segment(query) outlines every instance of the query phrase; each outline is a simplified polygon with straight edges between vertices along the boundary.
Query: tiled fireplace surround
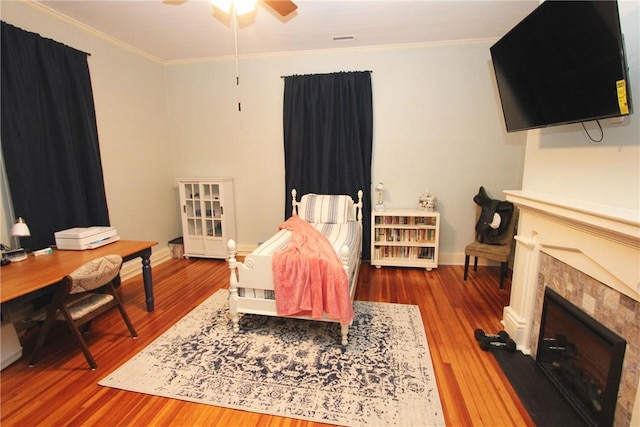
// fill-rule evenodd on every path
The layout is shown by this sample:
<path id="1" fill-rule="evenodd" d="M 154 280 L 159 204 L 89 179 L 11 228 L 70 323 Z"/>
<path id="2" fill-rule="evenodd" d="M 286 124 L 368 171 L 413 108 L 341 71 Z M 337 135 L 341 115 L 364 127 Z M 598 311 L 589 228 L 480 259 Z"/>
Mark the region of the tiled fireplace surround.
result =
<path id="1" fill-rule="evenodd" d="M 506 331 L 515 339 L 519 349 L 535 357 L 539 331 L 544 287 L 550 287 L 592 317 L 624 338 L 627 342 L 614 425 L 619 426 L 640 425 L 640 321 L 640 220 L 638 212 L 524 191 L 506 191 L 507 199 L 515 204 L 520 210 L 510 303 L 504 310 L 503 321 Z"/>

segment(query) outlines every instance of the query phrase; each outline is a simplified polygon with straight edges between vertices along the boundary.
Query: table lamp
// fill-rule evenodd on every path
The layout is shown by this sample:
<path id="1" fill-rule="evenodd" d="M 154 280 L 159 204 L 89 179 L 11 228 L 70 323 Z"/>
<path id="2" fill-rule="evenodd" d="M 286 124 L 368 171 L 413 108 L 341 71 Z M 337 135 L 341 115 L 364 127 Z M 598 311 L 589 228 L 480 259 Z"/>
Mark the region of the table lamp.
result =
<path id="1" fill-rule="evenodd" d="M 18 217 L 11 228 L 10 232 L 11 236 L 15 238 L 16 242 L 15 249 L 5 252 L 4 256 L 13 262 L 21 261 L 27 258 L 27 254 L 25 250 L 19 247 L 19 237 L 23 237 L 30 236 L 30 231 L 28 226 L 24 221 L 22 217 Z"/>
<path id="2" fill-rule="evenodd" d="M 378 199 L 374 209 L 377 211 L 384 211 L 385 209 L 383 199 L 383 191 L 384 187 L 382 182 L 380 182 L 376 185 L 375 190 L 378 195 Z"/>

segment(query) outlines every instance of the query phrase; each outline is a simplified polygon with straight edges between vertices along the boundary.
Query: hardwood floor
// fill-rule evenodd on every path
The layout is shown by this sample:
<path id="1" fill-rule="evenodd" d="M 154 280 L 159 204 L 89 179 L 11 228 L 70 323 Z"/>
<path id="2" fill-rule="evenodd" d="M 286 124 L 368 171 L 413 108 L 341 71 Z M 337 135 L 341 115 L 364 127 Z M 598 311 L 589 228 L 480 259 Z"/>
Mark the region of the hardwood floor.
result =
<path id="1" fill-rule="evenodd" d="M 46 347 L 48 351 L 34 368 L 27 365 L 39 328 L 31 328 L 23 338 L 23 357 L 0 374 L 1 426 L 121 425 L 128 426 L 169 425 L 178 426 L 216 425 L 233 426 L 322 426 L 322 424 L 197 404 L 101 387 L 97 382 L 145 347 L 153 340 L 218 289 L 228 287 L 229 270 L 223 260 L 169 260 L 153 269 L 156 309 L 153 313 L 146 313 L 141 275 L 125 281 L 119 290 L 139 335 L 138 339 L 132 340 L 116 310 L 94 321 L 88 339 L 89 347 L 98 364 L 98 370 L 91 371 L 64 324 L 56 328 Z M 492 354 L 481 350 L 472 335 L 476 327 L 492 333 L 501 329 L 502 309 L 509 301 L 510 280 L 506 281 L 505 290 L 498 290 L 498 268 L 480 267 L 463 283 L 463 266 L 442 266 L 430 272 L 420 269 L 373 268 L 363 263 L 355 299 L 419 305 L 422 314 L 447 426 L 530 426 L 534 424 L 501 371 Z"/>

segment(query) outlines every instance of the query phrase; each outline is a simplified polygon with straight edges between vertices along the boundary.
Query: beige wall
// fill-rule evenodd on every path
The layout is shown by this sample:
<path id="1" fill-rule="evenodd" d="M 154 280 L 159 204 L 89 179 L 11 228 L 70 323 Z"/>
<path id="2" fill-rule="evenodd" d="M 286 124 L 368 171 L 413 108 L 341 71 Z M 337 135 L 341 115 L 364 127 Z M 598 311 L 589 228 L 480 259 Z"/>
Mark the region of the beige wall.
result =
<path id="1" fill-rule="evenodd" d="M 220 175 L 236 177 L 236 211 L 239 243 L 246 247 L 266 239 L 283 219 L 284 187 L 282 120 L 283 75 L 371 69 L 374 101 L 374 149 L 372 170 L 373 182 L 384 181 L 387 208 L 417 208 L 417 196 L 428 189 L 436 194 L 443 220 L 441 258 L 443 262 L 461 262 L 463 247 L 473 239 L 474 206 L 472 200 L 480 185 L 485 185 L 495 196 L 502 197 L 501 190 L 520 186 L 524 151 L 525 135 L 505 133 L 490 64 L 489 41 L 475 43 L 310 53 L 295 55 L 241 57 L 240 63 L 240 96 L 243 111 L 238 113 L 233 59 L 194 64 L 174 64 L 167 67 L 167 91 L 176 174 L 181 175 Z"/>
<path id="2" fill-rule="evenodd" d="M 618 2 L 621 21 L 621 25 L 625 38 L 627 60 L 630 74 L 631 90 L 634 97 L 635 113 L 626 117 L 622 123 L 612 123 L 612 119 L 601 121 L 605 138 L 601 143 L 595 144 L 591 142 L 580 124 L 567 125 L 529 132 L 527 146 L 523 183 L 522 189 L 558 196 L 607 205 L 636 212 L 635 216 L 640 222 L 640 35 L 639 31 L 640 13 L 640 2 L 623 0 Z M 595 140 L 599 138 L 601 134 L 596 124 L 592 122 L 585 125 Z"/>
<path id="3" fill-rule="evenodd" d="M 91 75 L 107 199 L 111 222 L 123 239 L 159 241 L 165 247 L 168 240 L 176 236 L 179 225 L 177 214 L 173 208 L 174 202 L 173 177 L 164 85 L 164 69 L 162 65 L 121 47 L 108 40 L 45 13 L 41 9 L 30 6 L 22 2 L 10 2 L 2 1 L 0 11 L 2 20 L 27 31 L 31 31 L 91 54 L 88 60 Z"/>
<path id="4" fill-rule="evenodd" d="M 526 133 L 505 134 L 489 54 L 490 40 L 464 44 L 447 44 L 320 52 L 291 55 L 241 57 L 240 65 L 242 113 L 237 112 L 238 93 L 235 83 L 235 64 L 233 58 L 199 63 L 161 64 L 23 4 L 2 2 L 2 19 L 31 32 L 36 32 L 92 54 L 90 62 L 111 220 L 123 238 L 156 240 L 164 247 L 169 239 L 180 235 L 176 179 L 185 176 L 234 176 L 236 188 L 236 218 L 239 248 L 250 248 L 271 235 L 283 218 L 284 186 L 282 119 L 283 75 L 371 69 L 374 101 L 374 129 L 373 182 L 384 181 L 387 207 L 415 208 L 418 195 L 429 189 L 437 195 L 442 216 L 441 263 L 461 263 L 464 246 L 473 238 L 474 207 L 472 198 L 481 184 L 498 198 L 504 189 L 521 188 Z"/>

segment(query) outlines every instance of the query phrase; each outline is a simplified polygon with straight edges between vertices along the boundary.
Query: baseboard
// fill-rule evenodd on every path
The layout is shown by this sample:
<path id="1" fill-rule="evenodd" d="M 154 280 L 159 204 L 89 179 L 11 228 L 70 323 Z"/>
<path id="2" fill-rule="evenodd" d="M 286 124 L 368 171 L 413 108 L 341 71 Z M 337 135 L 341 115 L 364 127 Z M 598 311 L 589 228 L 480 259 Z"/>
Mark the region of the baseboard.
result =
<path id="1" fill-rule="evenodd" d="M 438 265 L 464 265 L 465 257 L 464 253 L 439 253 L 438 260 Z M 242 256 L 246 256 L 255 250 L 258 246 L 257 244 L 237 244 L 236 248 L 237 250 L 237 255 Z M 488 260 L 482 258 L 478 258 L 478 266 L 500 266 L 500 263 Z"/>
<path id="2" fill-rule="evenodd" d="M 141 273 L 141 259 L 134 259 L 123 264 L 121 272 L 121 277 L 123 281 Z M 440 253 L 438 261 L 438 265 L 464 265 L 464 253 Z M 173 253 L 170 248 L 166 247 L 153 253 L 150 259 L 152 267 L 160 264 L 172 258 Z M 242 256 L 247 256 L 256 249 L 259 245 L 237 245 L 237 255 Z M 478 260 L 478 266 L 486 266 L 499 267 L 500 263 L 480 258 Z"/>
<path id="3" fill-rule="evenodd" d="M 444 253 L 440 252 L 438 256 L 438 265 L 464 265 L 465 261 L 465 257 L 464 253 Z M 500 263 L 481 258 L 478 258 L 478 266 L 500 266 Z M 473 264 L 473 260 L 471 260 L 471 264 Z"/>
<path id="4" fill-rule="evenodd" d="M 123 264 L 120 275 L 122 282 L 137 275 L 142 273 L 142 263 L 140 258 L 136 258 L 127 262 Z M 172 258 L 172 251 L 167 247 L 161 249 L 156 252 L 153 252 L 150 258 L 151 266 L 152 268 Z"/>
<path id="5" fill-rule="evenodd" d="M 251 254 L 259 245 L 237 245 L 236 250 L 237 248 L 237 255 L 244 256 Z"/>

